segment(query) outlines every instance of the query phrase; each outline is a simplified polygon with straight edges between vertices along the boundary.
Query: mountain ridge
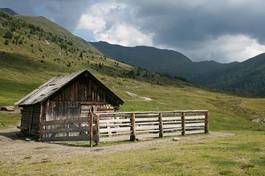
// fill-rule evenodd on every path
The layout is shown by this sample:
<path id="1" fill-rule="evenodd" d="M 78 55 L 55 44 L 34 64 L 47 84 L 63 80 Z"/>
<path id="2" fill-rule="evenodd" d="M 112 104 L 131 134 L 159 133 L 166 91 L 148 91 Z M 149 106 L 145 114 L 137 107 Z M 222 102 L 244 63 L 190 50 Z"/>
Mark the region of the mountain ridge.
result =
<path id="1" fill-rule="evenodd" d="M 265 96 L 265 91 L 263 88 L 265 84 L 263 80 L 265 80 L 265 73 L 262 68 L 265 66 L 265 54 L 263 53 L 242 62 L 220 63 L 212 60 L 195 62 L 193 61 L 183 54 L 177 51 L 145 46 L 127 47 L 120 45 L 115 45 L 102 41 L 98 42 L 89 42 L 105 55 L 123 62 L 142 67 L 146 69 L 160 73 L 167 74 L 184 78 L 191 82 L 212 88 L 252 96 Z M 176 55 L 169 55 L 173 52 Z M 255 77 L 252 77 L 254 73 Z"/>

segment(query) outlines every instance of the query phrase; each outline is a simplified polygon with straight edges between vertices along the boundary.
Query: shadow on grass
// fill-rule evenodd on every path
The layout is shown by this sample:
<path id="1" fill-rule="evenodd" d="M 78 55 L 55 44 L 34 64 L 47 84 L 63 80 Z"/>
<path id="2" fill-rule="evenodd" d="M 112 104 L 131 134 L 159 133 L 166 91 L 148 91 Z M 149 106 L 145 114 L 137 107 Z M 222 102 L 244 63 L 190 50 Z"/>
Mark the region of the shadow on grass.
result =
<path id="1" fill-rule="evenodd" d="M 9 131 L 11 132 L 7 131 L 9 132 L 0 132 L 0 136 L 2 136 L 9 139 L 14 140 L 36 140 L 36 136 L 35 138 L 32 136 L 26 136 L 22 133 L 19 131 Z"/>
<path id="2" fill-rule="evenodd" d="M 35 142 L 39 141 L 37 137 L 36 136 L 28 135 L 23 134 L 21 131 L 14 129 L 15 130 L 11 129 L 13 130 L 2 130 L 0 133 L 0 138 L 2 137 L 13 140 L 17 140 L 32 141 L 37 141 Z M 5 140 L 4 138 L 3 141 Z"/>
<path id="3" fill-rule="evenodd" d="M 89 141 L 51 141 L 53 142 L 49 142 L 49 143 L 72 147 L 83 147 L 85 148 L 90 147 L 90 145 Z M 122 144 L 126 144 L 133 143 L 135 142 L 127 140 L 124 140 L 120 141 L 106 141 L 100 142 L 97 146 L 95 143 L 91 146 L 93 147 L 103 147 L 117 145 Z M 99 148 L 98 150 L 100 150 Z"/>

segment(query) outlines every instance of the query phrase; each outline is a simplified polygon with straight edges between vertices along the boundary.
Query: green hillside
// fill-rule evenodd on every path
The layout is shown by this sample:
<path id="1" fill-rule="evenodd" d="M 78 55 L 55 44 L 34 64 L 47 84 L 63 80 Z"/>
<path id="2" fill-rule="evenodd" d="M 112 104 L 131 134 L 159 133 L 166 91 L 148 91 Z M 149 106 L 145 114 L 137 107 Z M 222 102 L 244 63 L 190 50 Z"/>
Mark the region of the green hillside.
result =
<path id="1" fill-rule="evenodd" d="M 58 144 L 19 140 L 11 140 L 15 133 L 8 131 L 19 122 L 20 116 L 18 112 L 0 112 L 0 172 L 0 176 L 13 175 L 140 175 L 241 175 L 245 176 L 252 175 L 264 175 L 265 161 L 264 125 L 252 122 L 251 119 L 265 118 L 265 98 L 248 98 L 226 94 L 196 87 L 190 83 L 158 74 L 111 59 L 102 55 L 91 45 L 43 17 L 10 16 L 5 13 L 0 13 L 0 105 L 12 105 L 19 99 L 47 80 L 56 75 L 60 75 L 83 68 L 87 68 L 98 78 L 122 98 L 125 102 L 121 109 L 123 111 L 151 111 L 193 109 L 209 109 L 209 115 L 210 135 L 192 135 L 179 138 L 179 141 L 174 141 L 169 137 L 149 141 L 101 143 L 99 147 L 87 148 L 88 141 Z"/>
<path id="2" fill-rule="evenodd" d="M 219 130 L 230 129 L 245 129 L 260 128 L 249 120 L 256 118 L 265 116 L 265 109 L 257 108 L 265 104 L 265 99 L 252 99 L 239 97 L 197 88 L 186 82 L 176 79 L 166 77 L 104 57 L 93 47 L 64 29 L 42 17 L 10 16 L 4 13 L 0 13 L 0 30 L 2 35 L 0 39 L 0 105 L 11 105 L 26 94 L 53 76 L 62 74 L 84 68 L 88 68 L 102 81 L 125 100 L 125 104 L 121 108 L 121 110 L 131 111 L 136 110 L 165 110 L 188 109 L 209 109 L 211 114 L 211 129 Z M 9 115 L 1 113 L 2 117 Z M 136 94 L 134 97 L 129 92 Z"/>
<path id="3" fill-rule="evenodd" d="M 231 67 L 215 73 L 211 75 L 209 75 L 208 79 L 204 81 L 204 84 L 209 84 L 209 86 L 222 89 L 224 90 L 228 90 L 234 92 L 241 92 L 245 94 L 246 95 L 265 96 L 265 54 L 261 54 Z"/>

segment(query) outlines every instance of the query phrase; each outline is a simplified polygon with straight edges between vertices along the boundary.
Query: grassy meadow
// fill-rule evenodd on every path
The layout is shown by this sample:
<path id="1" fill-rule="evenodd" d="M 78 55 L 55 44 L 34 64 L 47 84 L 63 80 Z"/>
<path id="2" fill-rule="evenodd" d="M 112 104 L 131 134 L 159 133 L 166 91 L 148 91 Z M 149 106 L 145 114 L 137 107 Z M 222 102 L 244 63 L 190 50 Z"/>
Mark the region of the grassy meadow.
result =
<path id="1" fill-rule="evenodd" d="M 18 18 L 48 29 L 31 32 L 24 23 L 16 32 L 24 36 L 22 44 L 16 45 L 10 39 L 8 45 L 5 44 L 5 39 L 0 37 L 0 105 L 11 105 L 38 86 L 52 77 L 84 68 L 88 68 L 100 80 L 108 86 L 124 100 L 125 104 L 121 106 L 121 111 L 149 111 L 205 109 L 209 110 L 209 120 L 210 132 L 220 132 L 232 135 L 209 137 L 201 135 L 181 138 L 179 142 L 173 142 L 167 139 L 161 139 L 153 145 L 144 145 L 144 142 L 137 142 L 131 145 L 143 143 L 143 147 L 133 148 L 131 150 L 107 152 L 100 152 L 100 147 L 93 151 L 74 154 L 70 152 L 61 155 L 70 155 L 66 158 L 48 159 L 57 154 L 53 152 L 48 154 L 45 148 L 41 151 L 42 157 L 47 156 L 47 160 L 39 162 L 34 161 L 34 152 L 29 151 L 25 156 L 18 151 L 9 158 L 7 153 L 0 153 L 0 175 L 135 175 L 224 175 L 228 176 L 237 175 L 246 175 L 261 176 L 265 175 L 265 126 L 250 121 L 253 119 L 265 117 L 265 98 L 249 98 L 231 95 L 197 87 L 187 82 L 163 76 L 113 60 L 102 55 L 79 39 L 72 36 L 57 26 L 40 18 L 20 17 Z M 20 117 L 19 113 L 0 112 L 0 129 L 2 130 L 8 127 L 14 127 L 19 123 Z M 68 43 L 67 48 L 56 41 L 62 41 L 47 38 L 49 28 L 56 32 L 52 35 L 62 34 L 71 36 L 64 41 Z M 4 33 L 6 29 L 0 25 L 0 32 Z M 112 146 L 118 148 L 123 145 L 119 143 Z M 0 139 L 0 146 L 5 145 Z M 22 160 L 15 160 L 16 156 Z M 37 147 L 34 151 L 39 152 Z"/>

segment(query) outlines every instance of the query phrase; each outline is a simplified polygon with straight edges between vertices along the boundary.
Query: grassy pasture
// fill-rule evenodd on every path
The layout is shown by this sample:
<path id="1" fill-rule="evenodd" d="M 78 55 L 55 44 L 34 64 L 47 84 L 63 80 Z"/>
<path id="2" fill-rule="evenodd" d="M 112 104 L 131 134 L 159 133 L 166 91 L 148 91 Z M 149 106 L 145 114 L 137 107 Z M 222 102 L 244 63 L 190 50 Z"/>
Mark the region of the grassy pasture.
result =
<path id="1" fill-rule="evenodd" d="M 36 162 L 34 152 L 43 152 L 44 157 L 47 149 L 35 148 L 35 150 L 24 156 L 22 160 L 10 161 L 1 161 L 0 165 L 1 175 L 133 175 L 214 175 L 227 175 L 225 176 L 237 175 L 248 176 L 246 175 L 260 176 L 264 176 L 265 162 L 265 135 L 264 131 L 257 132 L 245 131 L 235 131 L 233 135 L 222 137 L 223 136 L 209 138 L 200 136 L 184 137 L 178 142 L 171 142 L 165 139 L 161 140 L 154 145 L 146 145 L 142 147 L 134 149 L 109 152 L 106 152 L 100 147 L 91 152 L 79 154 L 72 154 L 68 152 L 68 156 L 51 159 L 56 151 L 48 155 L 50 156 Z M 110 147 L 123 147 L 124 144 L 118 144 Z"/>
<path id="2" fill-rule="evenodd" d="M 133 148 L 129 150 L 117 150 L 110 152 L 104 152 L 104 145 L 92 151 L 86 147 L 77 147 L 73 149 L 68 146 L 59 151 L 59 157 L 55 153 L 56 145 L 43 146 L 35 142 L 31 143 L 1 139 L 4 135 L 1 130 L 11 126 L 16 126 L 20 118 L 18 113 L 12 113 L 0 112 L 0 171 L 0 175 L 124 175 L 225 175 L 229 176 L 236 175 L 247 175 L 260 176 L 265 175 L 265 127 L 259 124 L 254 124 L 251 120 L 257 118 L 265 118 L 265 98 L 248 98 L 221 93 L 196 87 L 178 80 L 166 78 L 158 75 L 153 75 L 146 77 L 142 75 L 149 73 L 144 71 L 133 75 L 127 75 L 133 70 L 137 70 L 136 68 L 99 55 L 89 46 L 72 36 L 68 37 L 68 41 L 72 41 L 79 50 L 75 48 L 74 52 L 61 49 L 56 43 L 50 42 L 32 33 L 28 38 L 28 30 L 21 27 L 18 32 L 24 37 L 23 45 L 15 45 L 10 41 L 8 45 L 4 45 L 4 39 L 0 36 L 0 105 L 11 105 L 45 81 L 52 77 L 83 68 L 87 68 L 124 100 L 125 104 L 121 107 L 121 111 L 153 111 L 195 109 L 208 109 L 210 113 L 210 131 L 218 131 L 231 133 L 235 135 L 210 137 L 196 136 L 190 138 L 182 138 L 178 143 L 167 139 L 159 140 L 151 145 L 143 145 L 143 147 Z M 56 28 L 58 27 L 39 18 L 35 22 L 41 26 Z M 115 143 L 108 147 L 121 148 L 125 143 Z M 21 19 L 26 18 L 26 21 L 35 21 L 29 17 L 20 17 Z M 30 145 L 40 145 L 42 146 L 29 149 Z M 76 155 L 75 150 L 83 150 Z M 52 29 L 59 30 L 55 33 L 61 33 L 62 29 Z M 0 27 L 0 32 L 7 30 Z M 80 51 L 85 51 L 81 58 Z M 66 36 L 71 34 L 62 31 Z M 19 147 L 16 150 L 15 144 Z"/>

